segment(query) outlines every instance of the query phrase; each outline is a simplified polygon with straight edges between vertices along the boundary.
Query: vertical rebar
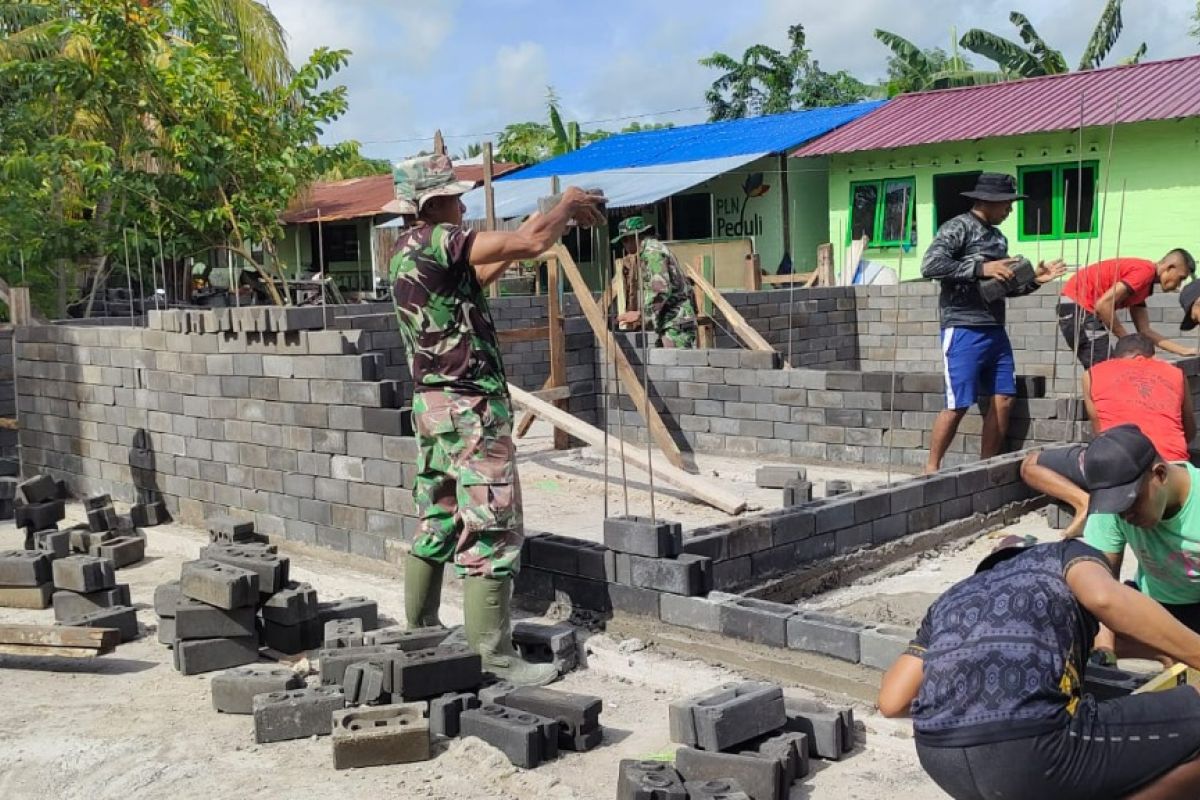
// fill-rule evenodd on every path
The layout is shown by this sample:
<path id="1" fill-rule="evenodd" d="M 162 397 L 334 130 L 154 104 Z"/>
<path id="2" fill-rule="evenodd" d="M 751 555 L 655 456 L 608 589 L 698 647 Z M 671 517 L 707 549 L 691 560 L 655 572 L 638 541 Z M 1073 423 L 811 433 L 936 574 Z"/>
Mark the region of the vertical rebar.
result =
<path id="1" fill-rule="evenodd" d="M 131 268 L 129 260 L 129 253 L 127 235 L 127 229 L 123 229 L 124 253 L 124 258 L 125 268 L 127 275 L 127 290 L 129 294 L 130 324 L 134 325 L 133 300 L 132 289 Z"/>
<path id="2" fill-rule="evenodd" d="M 642 336 L 643 398 L 645 409 L 647 464 L 651 526 L 656 525 L 656 511 L 654 478 L 653 471 L 652 438 L 650 434 L 651 399 L 648 388 L 649 358 L 649 339 L 647 334 L 646 305 L 648 282 L 648 266 L 642 258 L 641 251 L 640 234 L 634 234 L 637 257 L 639 285 L 638 297 Z"/>
<path id="3" fill-rule="evenodd" d="M 622 394 L 620 374 L 617 364 L 616 350 L 620 345 L 613 331 L 607 331 L 607 339 L 606 368 L 607 370 L 607 362 L 611 361 L 615 383 L 615 392 L 613 393 L 617 400 L 618 437 L 623 498 L 624 515 L 629 516 L 629 499 L 627 469 L 625 454 L 625 440 L 623 426 L 624 411 L 620 406 L 620 401 Z M 621 277 L 622 285 L 624 289 L 624 264 L 622 264 Z"/>
<path id="4" fill-rule="evenodd" d="M 892 478 L 892 455 L 895 425 L 894 420 L 899 331 L 901 277 L 905 251 L 903 245 L 904 234 L 908 229 L 908 188 L 906 185 L 903 191 L 903 208 L 900 251 L 897 269 L 897 282 L 895 288 L 895 297 L 893 327 L 893 345 L 889 407 L 888 445 L 886 460 L 886 482 L 890 485 Z"/>

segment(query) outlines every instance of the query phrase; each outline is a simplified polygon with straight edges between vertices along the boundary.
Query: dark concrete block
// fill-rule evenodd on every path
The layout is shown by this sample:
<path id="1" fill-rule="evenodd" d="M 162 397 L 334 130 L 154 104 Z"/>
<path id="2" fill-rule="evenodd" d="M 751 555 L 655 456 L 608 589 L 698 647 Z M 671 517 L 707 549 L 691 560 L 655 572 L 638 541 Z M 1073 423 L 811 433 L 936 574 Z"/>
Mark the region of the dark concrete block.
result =
<path id="1" fill-rule="evenodd" d="M 305 738 L 315 735 L 329 735 L 332 730 L 333 713 L 345 707 L 344 695 L 340 687 L 321 686 L 257 695 L 253 701 L 253 711 L 255 726 L 255 737 L 258 744 Z"/>
<path id="2" fill-rule="evenodd" d="M 556 754 L 557 740 L 556 735 L 552 746 L 548 741 L 548 729 L 558 727 L 554 721 L 534 715 L 494 705 L 484 705 L 479 708 L 466 710 L 460 714 L 461 735 L 477 737 L 501 750 L 515 766 L 531 769 Z"/>
<path id="3" fill-rule="evenodd" d="M 429 702 L 429 730 L 431 735 L 449 738 L 456 738 L 460 732 L 460 717 L 463 712 L 480 707 L 480 700 L 475 694 L 467 693 L 450 693 L 440 697 L 432 698 Z"/>
<path id="4" fill-rule="evenodd" d="M 161 618 L 174 618 L 175 610 L 179 602 L 183 597 L 179 581 L 173 581 L 156 586 L 154 594 L 154 611 Z"/>
<path id="5" fill-rule="evenodd" d="M 174 644 L 174 663 L 177 670 L 185 675 L 197 674 L 240 666 L 257 661 L 259 642 L 257 635 L 244 637 L 189 640 L 176 640 Z"/>
<path id="6" fill-rule="evenodd" d="M 371 705 L 391 702 L 394 685 L 392 662 L 385 659 L 375 659 L 355 662 L 347 666 L 343 678 L 343 690 L 348 705 Z"/>
<path id="7" fill-rule="evenodd" d="M 128 584 L 119 584 L 112 588 L 84 594 L 64 590 L 54 591 L 52 601 L 56 621 L 61 621 L 68 618 L 83 615 L 100 609 L 132 605 Z"/>
<path id="8" fill-rule="evenodd" d="M 25 550 L 0 551 L 0 585 L 13 586 L 37 586 L 52 581 L 53 570 L 51 565 L 54 560 L 45 551 Z"/>
<path id="9" fill-rule="evenodd" d="M 688 782 L 697 782 L 733 779 L 753 800 L 784 800 L 786 787 L 783 782 L 783 770 L 779 762 L 772 758 L 761 758 L 757 754 L 751 755 L 706 751 L 685 747 L 677 751 L 675 765 L 683 779 Z"/>
<path id="10" fill-rule="evenodd" d="M 104 558 L 111 559 L 116 570 L 141 561 L 145 558 L 146 540 L 135 536 L 119 536 L 93 545 L 91 554 Z"/>
<path id="11" fill-rule="evenodd" d="M 211 544 L 201 550 L 200 558 L 216 561 L 253 572 L 258 576 L 259 591 L 263 594 L 274 594 L 285 589 L 289 581 L 290 558 L 253 546 L 227 545 Z"/>
<path id="12" fill-rule="evenodd" d="M 174 611 L 176 638 L 184 640 L 257 636 L 255 607 L 251 606 L 230 610 L 220 608 L 186 597 L 180 597 Z"/>
<path id="13" fill-rule="evenodd" d="M 83 593 L 95 592 L 116 586 L 114 563 L 109 559 L 92 556 L 76 555 L 53 561 L 52 565 L 53 583 L 58 588 Z"/>
<path id="14" fill-rule="evenodd" d="M 102 608 L 77 616 L 67 618 L 56 624 L 69 627 L 110 628 L 120 631 L 122 643 L 137 639 L 139 634 L 135 609 L 128 606 L 115 606 L 107 608 Z"/>
<path id="15" fill-rule="evenodd" d="M 743 791 L 740 784 L 733 778 L 699 781 L 686 781 L 684 785 L 689 800 L 752 800 L 749 794 Z"/>
<path id="16" fill-rule="evenodd" d="M 501 705 L 556 720 L 560 724 L 559 745 L 561 749 L 573 750 L 574 739 L 599 727 L 599 719 L 603 706 L 601 698 L 595 696 L 576 694 L 537 687 L 519 687 L 508 693 Z"/>
<path id="17" fill-rule="evenodd" d="M 318 607 L 318 617 L 323 623 L 336 619 L 347 619 L 356 618 L 361 620 L 364 632 L 378 628 L 378 611 L 376 602 L 365 597 L 357 596 L 320 603 Z"/>
<path id="18" fill-rule="evenodd" d="M 689 795 L 679 774 L 669 763 L 658 761 L 642 761 L 627 759 L 619 761 L 619 772 L 617 792 L 617 800 L 688 800 Z"/>
<path id="19" fill-rule="evenodd" d="M 479 655 L 463 645 L 442 645 L 435 648 L 404 653 L 394 661 L 394 692 L 407 700 L 420 700 L 452 692 L 459 692 L 478 689 L 482 682 L 482 663 Z"/>
<path id="20" fill-rule="evenodd" d="M 321 647 L 323 636 L 323 626 L 315 617 L 292 625 L 284 625 L 268 620 L 263 622 L 263 644 L 270 649 L 286 654 L 296 654 Z"/>
<path id="21" fill-rule="evenodd" d="M 264 620 L 281 625 L 296 625 L 304 621 L 314 619 L 318 616 L 319 605 L 315 589 L 310 584 L 291 581 L 282 589 L 262 602 L 262 616 Z"/>
<path id="22" fill-rule="evenodd" d="M 852 492 L 853 488 L 850 480 L 830 479 L 825 482 L 825 497 L 831 497 Z"/>
<path id="23" fill-rule="evenodd" d="M 677 559 L 651 558 L 631 556 L 631 583 L 636 587 L 687 596 L 693 596 L 706 593 L 711 586 L 711 578 L 707 586 L 705 579 L 705 566 L 712 561 L 693 556 Z"/>
<path id="24" fill-rule="evenodd" d="M 447 628 L 438 626 L 410 629 L 396 626 L 363 633 L 363 645 L 393 645 L 398 646 L 400 650 L 408 652 L 433 648 L 441 644 L 451 632 Z"/>
<path id="25" fill-rule="evenodd" d="M 44 531 L 35 531 L 33 535 L 34 544 L 36 549 L 50 554 L 55 559 L 68 557 L 71 553 L 70 541 L 72 533 L 68 530 L 48 530 Z"/>
<path id="26" fill-rule="evenodd" d="M 251 571 L 210 560 L 187 561 L 182 565 L 180 585 L 182 593 L 186 596 L 227 610 L 255 605 L 259 599 L 258 576 Z"/>
<path id="27" fill-rule="evenodd" d="M 575 628 L 567 624 L 543 624 L 524 621 L 517 621 L 512 628 L 512 642 L 525 660 L 540 663 L 553 663 L 561 674 L 566 674 L 578 665 L 578 641 Z"/>
<path id="28" fill-rule="evenodd" d="M 810 768 L 809 747 L 806 734 L 794 732 L 786 732 L 765 737 L 752 743 L 752 750 L 763 757 L 773 758 L 779 762 L 783 770 L 785 787 L 808 775 Z"/>
<path id="29" fill-rule="evenodd" d="M 290 668 L 276 665 L 258 665 L 234 668 L 213 677 L 210 682 L 213 707 L 217 712 L 248 715 L 253 713 L 253 698 L 257 695 L 304 688 L 304 679 Z"/>
<path id="30" fill-rule="evenodd" d="M 34 530 L 43 530 L 52 528 L 65 517 L 65 502 L 61 498 L 39 503 L 33 503 L 16 507 L 16 523 L 18 527 L 28 527 Z"/>
<path id="31" fill-rule="evenodd" d="M 682 550 L 682 528 L 680 523 L 657 519 L 653 524 L 649 518 L 631 515 L 608 518 L 604 520 L 604 545 L 611 550 L 654 558 L 667 558 L 677 555 Z"/>
<path id="32" fill-rule="evenodd" d="M 528 541 L 529 564 L 539 569 L 570 575 L 578 574 L 578 549 L 577 540 L 554 535 L 531 536 Z"/>
<path id="33" fill-rule="evenodd" d="M 58 499 L 58 489 L 55 480 L 49 475 L 39 474 L 18 484 L 16 488 L 25 504 L 40 504 Z"/>

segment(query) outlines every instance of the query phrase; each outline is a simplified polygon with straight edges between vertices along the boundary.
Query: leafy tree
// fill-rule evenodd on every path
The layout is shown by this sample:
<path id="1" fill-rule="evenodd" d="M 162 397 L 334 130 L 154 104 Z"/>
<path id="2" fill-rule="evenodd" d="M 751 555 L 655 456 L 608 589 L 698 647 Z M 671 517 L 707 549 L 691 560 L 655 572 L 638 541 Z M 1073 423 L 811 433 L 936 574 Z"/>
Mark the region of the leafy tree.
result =
<path id="1" fill-rule="evenodd" d="M 343 143 L 344 157 L 331 167 L 318 176 L 319 181 L 334 181 L 388 174 L 392 171 L 392 163 L 385 159 L 373 159 L 362 155 L 360 151 L 361 144 L 353 140 Z"/>
<path id="2" fill-rule="evenodd" d="M 961 86 L 971 86 L 995 83 L 1005 79 L 1001 71 L 985 71 L 975 70 L 971 62 L 958 51 L 957 36 L 952 36 L 951 46 L 952 52 L 948 54 L 938 47 L 923 50 L 910 41 L 892 32 L 876 29 L 874 33 L 875 37 L 892 51 L 887 63 L 887 97 L 903 93 Z"/>
<path id="3" fill-rule="evenodd" d="M 548 124 L 536 122 L 523 122 L 507 125 L 497 137 L 497 157 L 501 161 L 526 165 L 540 162 L 547 159 L 553 154 L 554 144 L 554 133 Z"/>
<path id="4" fill-rule="evenodd" d="M 832 74 L 822 71 L 806 46 L 806 37 L 802 24 L 788 27 L 789 50 L 785 53 L 763 44 L 755 44 L 745 50 L 740 60 L 719 51 L 699 60 L 700 65 L 723 71 L 704 94 L 712 121 L 786 112 L 798 108 L 837 105 L 862 100 L 868 93 L 867 87 L 844 70 Z"/>
<path id="5" fill-rule="evenodd" d="M 1039 34 L 1025 15 L 1015 11 L 1010 14 L 1010 21 L 1017 29 L 1024 46 L 996 34 L 979 29 L 971 29 L 960 39 L 961 46 L 995 62 L 1006 72 L 1017 77 L 1030 77 L 1070 72 L 1070 67 L 1062 52 L 1050 46 Z M 1114 47 L 1123 29 L 1122 0 L 1107 0 L 1076 69 L 1081 71 L 1098 68 Z M 1143 42 L 1131 57 L 1124 59 L 1125 63 L 1136 63 L 1146 54 L 1146 46 Z"/>
<path id="6" fill-rule="evenodd" d="M 476 142 L 467 145 L 461 150 L 458 156 L 459 159 L 471 159 L 480 156 L 483 152 L 484 147 L 482 143 Z"/>
<path id="7" fill-rule="evenodd" d="M 1198 39 L 1200 39 L 1200 0 L 1197 0 L 1196 9 L 1192 18 L 1195 26 L 1190 31 L 1192 35 Z"/>

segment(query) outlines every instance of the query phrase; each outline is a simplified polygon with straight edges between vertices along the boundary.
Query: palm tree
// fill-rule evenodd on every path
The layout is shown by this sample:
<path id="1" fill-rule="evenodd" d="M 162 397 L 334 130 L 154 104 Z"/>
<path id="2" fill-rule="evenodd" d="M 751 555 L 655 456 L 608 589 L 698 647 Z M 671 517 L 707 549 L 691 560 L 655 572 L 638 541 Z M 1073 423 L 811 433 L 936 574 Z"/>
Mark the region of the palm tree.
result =
<path id="1" fill-rule="evenodd" d="M 722 70 L 723 74 L 715 80 L 704 96 L 710 107 L 710 119 L 714 121 L 783 112 L 791 110 L 793 89 L 798 71 L 809 59 L 809 52 L 805 47 L 805 34 L 802 25 L 793 25 L 787 30 L 790 46 L 787 55 L 764 44 L 756 44 L 745 50 L 740 61 L 720 52 L 701 59 L 699 63 L 703 66 Z"/>
<path id="2" fill-rule="evenodd" d="M 460 152 L 458 156 L 459 160 L 465 160 L 475 158 L 481 155 L 483 151 L 483 144 L 478 142 L 467 144 Z"/>
<path id="3" fill-rule="evenodd" d="M 970 62 L 958 52 L 957 36 L 952 31 L 951 44 L 951 54 L 947 54 L 939 48 L 923 50 L 910 41 L 892 32 L 876 29 L 874 36 L 894 53 L 889 62 L 890 79 L 887 86 L 889 96 L 907 92 L 963 86 L 972 86 L 996 83 L 1006 79 L 1002 71 L 975 70 Z"/>
<path id="4" fill-rule="evenodd" d="M 1041 37 L 1025 15 L 1015 11 L 1010 14 L 1010 20 L 1017 29 L 1024 46 L 996 34 L 979 29 L 972 29 L 963 36 L 960 43 L 963 47 L 996 62 L 1005 71 L 1021 78 L 1070 72 L 1070 68 L 1062 52 L 1049 46 Z M 1082 54 L 1077 70 L 1097 69 L 1112 50 L 1123 29 L 1122 0 L 1108 0 Z M 1143 42 L 1131 57 L 1124 59 L 1122 63 L 1136 63 L 1146 54 L 1146 46 Z"/>

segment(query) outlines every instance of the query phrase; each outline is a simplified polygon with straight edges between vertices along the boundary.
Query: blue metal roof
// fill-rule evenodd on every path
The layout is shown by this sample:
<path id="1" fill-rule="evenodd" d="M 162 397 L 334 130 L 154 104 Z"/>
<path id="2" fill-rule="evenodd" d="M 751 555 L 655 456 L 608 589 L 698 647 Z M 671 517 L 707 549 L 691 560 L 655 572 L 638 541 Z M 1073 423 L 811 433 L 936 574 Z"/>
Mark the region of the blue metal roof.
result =
<path id="1" fill-rule="evenodd" d="M 887 101 L 873 101 L 862 103 L 744 119 L 614 135 L 575 151 L 499 178 L 497 184 L 509 181 L 696 161 L 760 153 L 784 152 L 825 134 L 876 109 Z"/>

